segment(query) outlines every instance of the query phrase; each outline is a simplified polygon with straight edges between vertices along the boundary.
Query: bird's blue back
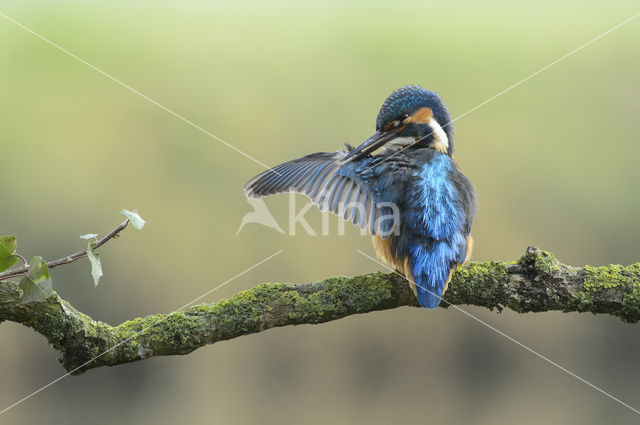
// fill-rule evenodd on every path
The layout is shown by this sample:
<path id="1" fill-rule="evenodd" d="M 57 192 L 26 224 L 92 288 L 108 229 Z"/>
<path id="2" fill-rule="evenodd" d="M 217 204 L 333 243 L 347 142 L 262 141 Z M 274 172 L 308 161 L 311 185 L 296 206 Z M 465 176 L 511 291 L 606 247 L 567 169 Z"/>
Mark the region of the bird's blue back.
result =
<path id="1" fill-rule="evenodd" d="M 475 214 L 475 197 L 472 184 L 458 169 L 454 161 L 445 154 L 427 149 L 409 156 L 402 153 L 390 156 L 385 160 L 385 154 L 368 160 L 381 164 L 371 169 L 369 173 L 363 176 L 378 190 L 382 200 L 395 203 L 400 209 L 400 231 L 390 236 L 392 255 L 399 259 L 409 256 L 412 274 L 415 281 L 418 299 L 422 306 L 433 308 L 440 304 L 442 294 L 448 281 L 450 271 L 459 263 L 464 262 L 468 250 L 467 241 Z"/>

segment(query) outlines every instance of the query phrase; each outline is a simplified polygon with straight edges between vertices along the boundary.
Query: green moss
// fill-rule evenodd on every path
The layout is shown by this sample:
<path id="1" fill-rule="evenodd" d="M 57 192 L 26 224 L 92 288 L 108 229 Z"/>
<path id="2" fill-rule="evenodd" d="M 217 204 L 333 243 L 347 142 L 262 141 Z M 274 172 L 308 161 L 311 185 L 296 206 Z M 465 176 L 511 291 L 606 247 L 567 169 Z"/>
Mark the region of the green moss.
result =
<path id="1" fill-rule="evenodd" d="M 134 337 L 138 333 L 140 333 L 144 330 L 148 329 L 154 323 L 162 318 L 162 315 L 152 315 L 141 318 L 138 318 L 124 322 L 120 325 L 115 328 L 113 336 L 117 339 L 126 339 L 130 337 Z"/>
<path id="2" fill-rule="evenodd" d="M 391 275 L 384 273 L 371 273 L 369 274 L 353 277 L 338 277 L 326 280 L 324 283 L 326 286 L 324 290 L 317 294 L 325 293 L 333 303 L 341 303 L 357 311 L 367 311 L 384 301 L 390 299 L 392 295 L 392 288 Z"/>
<path id="3" fill-rule="evenodd" d="M 574 301 L 573 305 L 568 305 L 566 309 L 563 310 L 566 312 L 571 311 L 576 310 L 574 311 L 582 312 L 591 311 L 593 307 L 593 294 L 588 290 L 586 291 L 582 291 L 574 295 Z"/>
<path id="4" fill-rule="evenodd" d="M 65 337 L 64 330 L 65 318 L 61 313 L 56 314 L 47 312 L 43 315 L 33 314 L 32 318 L 38 318 L 32 327 L 40 333 L 46 336 L 49 343 L 58 349 L 61 347 Z"/>
<path id="5" fill-rule="evenodd" d="M 293 294 L 294 310 L 288 313 L 289 319 L 301 323 L 319 323 L 330 319 L 337 315 L 343 315 L 347 312 L 359 312 L 370 311 L 392 299 L 392 291 L 393 285 L 391 279 L 392 275 L 381 273 L 373 273 L 354 277 L 334 277 L 314 285 L 317 291 L 306 296 L 297 293 Z M 318 287 L 323 288 L 318 291 Z"/>
<path id="6" fill-rule="evenodd" d="M 532 268 L 539 274 L 543 276 L 552 276 L 561 269 L 561 265 L 557 259 L 551 253 L 531 247 L 529 247 L 524 255 L 518 260 L 518 264 L 525 268 Z"/>
<path id="7" fill-rule="evenodd" d="M 294 310 L 288 313 L 288 318 L 297 323 L 319 323 L 324 313 L 323 305 L 324 303 L 317 293 L 307 297 L 301 297 L 297 292 L 291 294 L 291 300 L 294 306 Z"/>
<path id="8" fill-rule="evenodd" d="M 637 263 L 629 266 L 613 265 L 596 267 L 588 266 L 583 267 L 584 281 L 584 290 L 576 295 L 577 304 L 575 310 L 598 312 L 611 303 L 619 304 L 621 296 L 622 310 L 614 314 L 626 321 L 633 322 L 640 320 L 640 264 Z"/>
<path id="9" fill-rule="evenodd" d="M 619 265 L 613 265 L 597 267 L 586 266 L 582 269 L 585 276 L 585 288 L 596 289 L 607 289 L 616 288 L 622 285 L 628 285 L 633 282 L 637 282 L 639 277 L 638 264 L 626 267 Z"/>
<path id="10" fill-rule="evenodd" d="M 542 275 L 551 276 L 558 272 L 560 269 L 560 264 L 552 254 L 546 251 L 540 251 L 539 255 L 535 258 L 534 267 L 537 272 Z"/>
<path id="11" fill-rule="evenodd" d="M 256 332 L 260 330 L 262 313 L 267 309 L 268 303 L 272 296 L 279 294 L 284 288 L 280 285 L 261 284 L 249 290 L 241 292 L 229 299 L 223 300 L 215 305 L 214 310 L 218 320 L 220 331 L 226 333 L 233 335 L 251 332 Z"/>
<path id="12" fill-rule="evenodd" d="M 626 321 L 634 323 L 640 320 L 640 285 L 636 283 L 633 285 L 633 289 L 629 293 L 625 295 L 622 306 L 624 317 L 623 317 Z"/>
<path id="13" fill-rule="evenodd" d="M 484 305 L 490 308 L 496 307 L 499 309 L 508 304 L 514 289 L 506 285 L 508 270 L 506 264 L 497 262 L 472 262 L 467 266 L 458 268 L 453 275 L 452 280 L 448 290 L 445 295 L 445 299 L 450 302 L 456 304 L 467 304 Z"/>
<path id="14" fill-rule="evenodd" d="M 188 311 L 180 311 L 165 315 L 154 315 L 125 322 L 113 330 L 112 339 L 116 342 L 128 341 L 131 337 L 131 341 L 145 340 L 151 350 L 158 354 L 170 353 L 181 354 L 190 352 L 206 343 L 202 336 L 202 321 L 200 317 L 188 314 Z M 137 356 L 139 344 L 126 343 L 118 347 L 117 356 Z"/>
<path id="15" fill-rule="evenodd" d="M 546 293 L 547 297 L 547 309 L 549 310 L 553 310 L 558 309 L 562 307 L 562 304 L 560 298 L 556 292 L 550 288 L 545 288 Z"/>

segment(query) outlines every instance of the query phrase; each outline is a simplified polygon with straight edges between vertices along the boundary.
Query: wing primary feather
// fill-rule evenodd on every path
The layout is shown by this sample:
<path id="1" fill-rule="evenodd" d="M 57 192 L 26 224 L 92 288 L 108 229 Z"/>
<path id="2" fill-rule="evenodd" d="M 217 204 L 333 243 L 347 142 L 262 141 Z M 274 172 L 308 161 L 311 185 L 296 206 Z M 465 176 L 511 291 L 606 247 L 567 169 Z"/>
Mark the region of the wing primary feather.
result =
<path id="1" fill-rule="evenodd" d="M 311 163 L 309 167 L 306 167 L 303 175 L 299 177 L 297 182 L 295 183 L 295 187 L 296 191 L 304 193 L 304 187 L 306 183 L 313 175 L 317 170 L 319 168 L 319 164 Z"/>
<path id="2" fill-rule="evenodd" d="M 360 228 L 364 230 L 368 225 L 373 207 L 373 199 L 366 196 L 365 201 L 365 207 L 362 219 L 360 223 Z"/>
<path id="3" fill-rule="evenodd" d="M 360 227 L 361 224 L 364 218 L 365 212 L 363 209 L 365 207 L 363 203 L 363 198 L 366 199 L 365 194 L 365 193 L 362 187 L 361 186 L 358 196 L 354 205 L 354 206 L 357 210 L 357 212 L 354 218 L 354 224 L 359 227 Z"/>
<path id="4" fill-rule="evenodd" d="M 305 163 L 301 166 L 298 169 L 289 179 L 289 188 L 291 189 L 295 188 L 299 180 L 305 176 L 308 170 L 314 166 L 313 162 L 309 163 Z"/>
<path id="5" fill-rule="evenodd" d="M 323 187 L 319 191 L 313 201 L 319 207 L 321 211 L 326 211 L 326 202 L 329 195 L 332 190 L 337 182 L 337 176 L 334 174 L 330 174 L 325 178 L 326 182 Z"/>
<path id="6" fill-rule="evenodd" d="M 327 187 L 327 190 L 324 191 L 324 193 L 322 205 L 325 210 L 330 209 L 331 205 L 340 185 L 344 182 L 342 176 L 336 175 L 335 176 Z"/>
<path id="7" fill-rule="evenodd" d="M 351 193 L 350 194 L 348 199 L 347 197 L 345 208 L 345 212 L 343 218 L 347 221 L 352 221 L 354 212 L 354 207 L 353 209 L 354 202 L 354 198 L 358 195 L 359 191 L 357 183 L 352 189 Z"/>
<path id="8" fill-rule="evenodd" d="M 317 176 L 325 167 L 329 165 L 329 163 L 326 164 L 323 164 L 320 166 L 311 170 L 310 171 L 306 177 L 299 183 L 299 188 L 302 193 L 307 193 L 308 191 L 308 186 L 305 190 L 305 185 L 306 187 L 309 182 L 310 185 Z"/>
<path id="9" fill-rule="evenodd" d="M 358 211 L 357 202 L 360 195 L 360 185 L 356 185 L 355 189 L 351 195 L 348 204 L 349 208 L 347 216 L 346 221 L 351 221 L 355 225 L 356 215 Z"/>
<path id="10" fill-rule="evenodd" d="M 337 206 L 340 199 L 342 195 L 342 191 L 343 191 L 346 184 L 349 179 L 344 177 L 340 177 L 339 184 L 336 185 L 336 187 L 332 193 L 330 198 L 328 202 L 329 208 L 333 212 L 337 213 Z"/>
<path id="11" fill-rule="evenodd" d="M 303 183 L 315 177 L 325 169 L 335 163 L 337 153 L 324 153 L 320 153 L 312 154 L 298 159 L 281 164 L 262 173 L 250 180 L 244 187 L 245 193 L 249 196 L 264 196 L 280 192 L 294 190 L 305 193 Z"/>
<path id="12" fill-rule="evenodd" d="M 296 161 L 289 161 L 291 162 L 284 163 L 264 172 L 258 179 L 264 184 L 280 179 L 293 168 L 292 166 L 296 164 Z"/>
<path id="13" fill-rule="evenodd" d="M 292 176 L 299 172 L 299 163 L 297 168 L 294 164 L 289 164 L 285 167 L 281 167 L 279 175 L 264 181 L 264 186 L 266 186 L 269 191 L 274 192 L 285 191 L 288 187 L 290 183 Z"/>
<path id="14" fill-rule="evenodd" d="M 372 206 L 370 218 L 370 227 L 369 225 L 370 233 L 373 235 L 379 234 L 379 230 L 377 227 L 379 224 L 377 219 L 378 217 L 378 209 L 376 203 L 371 198 Z"/>
<path id="15" fill-rule="evenodd" d="M 282 165 L 273 168 L 273 169 L 265 171 L 265 172 L 258 176 L 252 184 L 254 192 L 261 195 L 270 194 L 270 191 L 273 187 L 272 182 L 274 182 L 282 176 Z"/>
<path id="16" fill-rule="evenodd" d="M 319 167 L 317 171 L 311 175 L 311 178 L 306 188 L 303 192 L 310 195 L 312 186 L 316 183 L 317 179 L 322 175 L 322 178 L 324 178 L 324 173 L 325 169 L 331 165 L 331 162 L 327 162 L 326 164 L 321 167 Z"/>
<path id="17" fill-rule="evenodd" d="M 247 194 L 252 195 L 259 195 L 259 189 L 262 184 L 263 180 L 267 177 L 267 174 L 274 173 L 275 169 L 271 169 L 262 173 L 255 177 L 245 184 L 243 188 Z"/>
<path id="18" fill-rule="evenodd" d="M 343 189 L 336 209 L 336 212 L 344 221 L 346 212 L 348 205 L 348 201 L 351 194 L 356 183 L 349 179 L 344 179 L 348 181 L 348 185 Z"/>
<path id="19" fill-rule="evenodd" d="M 323 190 L 332 176 L 332 172 L 334 168 L 332 165 L 324 170 L 322 174 L 312 187 L 308 192 L 308 194 L 311 199 L 315 199 L 318 193 L 322 188 Z"/>

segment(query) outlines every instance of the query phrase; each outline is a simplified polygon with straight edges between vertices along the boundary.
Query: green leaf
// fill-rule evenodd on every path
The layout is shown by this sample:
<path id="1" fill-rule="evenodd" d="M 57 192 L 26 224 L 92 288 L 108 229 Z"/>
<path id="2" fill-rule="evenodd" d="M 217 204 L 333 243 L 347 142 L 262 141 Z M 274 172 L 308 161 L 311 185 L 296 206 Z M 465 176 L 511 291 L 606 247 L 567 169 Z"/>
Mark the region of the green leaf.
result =
<path id="1" fill-rule="evenodd" d="M 125 209 L 124 209 L 119 213 L 123 216 L 129 219 L 131 223 L 136 230 L 139 230 L 143 228 L 143 227 L 146 223 L 136 212 L 132 212 Z"/>
<path id="2" fill-rule="evenodd" d="M 79 236 L 79 238 L 87 240 L 96 238 L 96 237 L 100 235 L 93 233 L 89 233 L 81 236 Z"/>
<path id="3" fill-rule="evenodd" d="M 98 254 L 93 251 L 93 244 L 89 242 L 87 249 L 87 255 L 90 261 L 91 265 L 91 272 L 94 282 L 94 286 L 98 285 L 100 277 L 104 276 L 103 275 L 102 268 L 100 259 Z"/>
<path id="4" fill-rule="evenodd" d="M 32 302 L 41 302 L 46 300 L 53 292 L 52 281 L 47 264 L 40 256 L 36 256 L 31 259 L 29 269 L 26 276 L 20 280 L 19 286 L 23 293 L 20 303 L 25 304 Z"/>
<path id="5" fill-rule="evenodd" d="M 40 256 L 36 256 L 31 259 L 29 269 L 27 273 L 28 277 L 35 283 L 37 284 L 51 278 L 48 267 L 45 261 Z"/>
<path id="6" fill-rule="evenodd" d="M 13 254 L 17 247 L 17 242 L 15 237 L 11 236 L 2 236 L 0 239 L 0 257 L 7 257 Z"/>
<path id="7" fill-rule="evenodd" d="M 18 260 L 18 257 L 14 255 L 4 257 L 0 257 L 0 272 L 4 271 L 10 268 L 14 265 L 15 265 Z"/>
<path id="8" fill-rule="evenodd" d="M 15 265 L 18 260 L 17 256 L 13 255 L 17 247 L 17 242 L 15 237 L 11 236 L 2 236 L 0 239 L 0 272 L 8 269 Z"/>
<path id="9" fill-rule="evenodd" d="M 38 302 L 45 301 L 53 292 L 51 279 L 46 279 L 38 283 L 34 282 L 30 277 L 24 277 L 19 284 L 19 288 L 22 290 L 23 294 L 20 301 L 23 305 L 32 302 Z"/>

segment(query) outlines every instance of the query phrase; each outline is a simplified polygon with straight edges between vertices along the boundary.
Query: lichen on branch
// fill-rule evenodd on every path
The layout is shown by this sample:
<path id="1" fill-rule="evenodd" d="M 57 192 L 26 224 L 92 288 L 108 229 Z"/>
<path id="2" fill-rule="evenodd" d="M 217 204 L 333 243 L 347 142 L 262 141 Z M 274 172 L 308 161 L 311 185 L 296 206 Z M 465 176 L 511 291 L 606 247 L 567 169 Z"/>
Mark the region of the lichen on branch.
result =
<path id="1" fill-rule="evenodd" d="M 7 320 L 23 324 L 43 335 L 60 354 L 60 361 L 66 370 L 76 374 L 101 366 L 111 366 L 141 360 L 155 356 L 185 354 L 203 346 L 276 327 L 305 324 L 316 324 L 339 319 L 350 315 L 407 306 L 418 307 L 417 302 L 405 279 L 394 273 L 372 273 L 350 277 L 334 277 L 310 284 L 265 283 L 214 304 L 199 305 L 181 311 L 139 318 L 114 326 L 93 319 L 74 308 L 54 292 L 46 300 L 21 304 L 21 291 L 16 283 L 0 282 L 0 322 Z M 500 310 L 506 307 L 519 313 L 550 311 L 606 313 L 634 323 L 640 320 L 640 264 L 577 268 L 561 264 L 550 253 L 530 247 L 516 263 L 488 262 L 474 262 L 457 269 L 441 306 L 468 304 Z"/>

